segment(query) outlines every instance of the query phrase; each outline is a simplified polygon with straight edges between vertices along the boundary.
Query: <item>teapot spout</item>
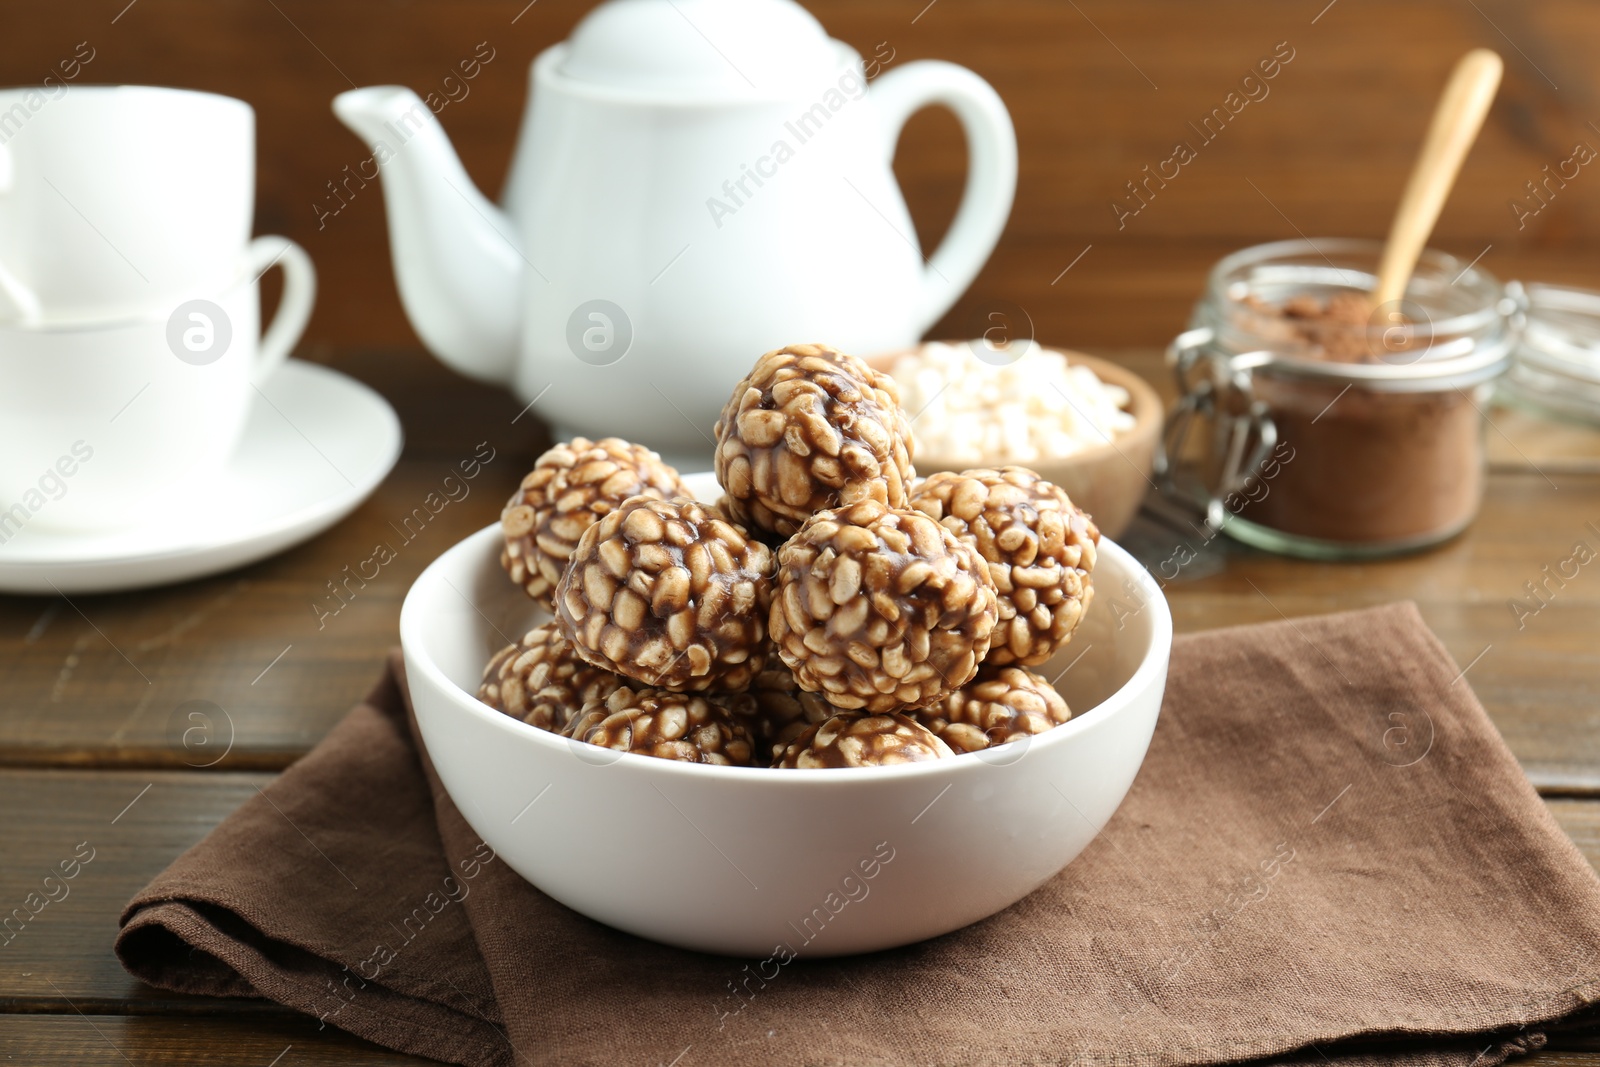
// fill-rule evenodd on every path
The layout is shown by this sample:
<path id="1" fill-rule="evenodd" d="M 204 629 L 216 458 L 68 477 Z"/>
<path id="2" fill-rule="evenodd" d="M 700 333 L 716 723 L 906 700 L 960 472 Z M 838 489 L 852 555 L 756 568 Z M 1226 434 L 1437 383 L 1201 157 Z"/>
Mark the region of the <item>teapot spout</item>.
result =
<path id="1" fill-rule="evenodd" d="M 412 90 L 398 86 L 375 86 L 343 92 L 332 101 L 335 115 L 368 145 L 379 168 L 383 186 L 395 275 L 407 317 L 428 348 L 441 360 L 467 376 L 509 385 L 519 345 L 520 284 L 526 260 L 513 221 L 473 185 L 432 111 Z"/>

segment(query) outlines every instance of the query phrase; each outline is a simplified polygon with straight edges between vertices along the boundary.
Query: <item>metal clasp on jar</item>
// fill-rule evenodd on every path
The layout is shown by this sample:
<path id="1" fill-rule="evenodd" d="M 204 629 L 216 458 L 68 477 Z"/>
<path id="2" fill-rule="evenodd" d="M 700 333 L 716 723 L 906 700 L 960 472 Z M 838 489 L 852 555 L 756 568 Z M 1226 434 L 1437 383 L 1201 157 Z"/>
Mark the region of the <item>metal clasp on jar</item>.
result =
<path id="1" fill-rule="evenodd" d="M 1199 511 L 1210 528 L 1220 529 L 1231 510 L 1228 500 L 1249 497 L 1251 479 L 1277 446 L 1278 432 L 1265 404 L 1253 396 L 1250 371 L 1273 361 L 1273 353 L 1262 351 L 1230 356 L 1215 349 L 1211 327 L 1199 327 L 1180 334 L 1168 347 L 1165 358 L 1174 373 L 1180 398 L 1170 414 L 1155 459 L 1156 484 L 1165 497 L 1181 506 Z M 1210 425 L 1210 439 L 1197 476 L 1180 480 L 1178 463 L 1193 432 Z"/>

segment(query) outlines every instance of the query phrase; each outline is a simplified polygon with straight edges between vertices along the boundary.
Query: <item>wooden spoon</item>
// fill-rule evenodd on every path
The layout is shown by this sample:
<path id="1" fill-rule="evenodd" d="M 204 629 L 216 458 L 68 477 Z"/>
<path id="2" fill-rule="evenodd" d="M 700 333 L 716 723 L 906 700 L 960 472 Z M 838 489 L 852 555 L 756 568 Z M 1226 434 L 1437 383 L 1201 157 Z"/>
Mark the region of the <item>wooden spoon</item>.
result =
<path id="1" fill-rule="evenodd" d="M 1499 84 L 1504 66 L 1498 53 L 1483 48 L 1471 50 L 1458 62 L 1440 99 L 1391 226 L 1380 267 L 1378 284 L 1371 300 L 1379 309 L 1403 296 L 1418 259 L 1429 238 L 1466 155 L 1478 135 Z"/>

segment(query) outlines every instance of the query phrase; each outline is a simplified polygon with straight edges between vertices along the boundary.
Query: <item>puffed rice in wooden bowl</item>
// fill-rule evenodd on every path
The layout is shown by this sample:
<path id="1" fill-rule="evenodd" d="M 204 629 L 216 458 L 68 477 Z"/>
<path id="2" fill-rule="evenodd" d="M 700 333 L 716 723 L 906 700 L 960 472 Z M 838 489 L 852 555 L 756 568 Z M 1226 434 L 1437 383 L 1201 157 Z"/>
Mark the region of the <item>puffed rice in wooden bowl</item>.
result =
<path id="1" fill-rule="evenodd" d="M 1069 365 L 1089 368 L 1102 382 L 1125 390 L 1130 398 L 1124 409 L 1132 416 L 1133 426 L 1113 435 L 1111 441 L 1096 444 L 1063 458 L 1026 458 L 999 452 L 955 458 L 937 455 L 937 450 L 926 446 L 917 431 L 931 416 L 924 411 L 913 424 L 913 436 L 918 438 L 913 458 L 919 475 L 981 467 L 1026 466 L 1066 491 L 1076 505 L 1092 517 L 1104 537 L 1117 538 L 1126 530 L 1150 489 L 1157 444 L 1163 421 L 1163 403 L 1153 387 L 1138 375 L 1114 362 L 1074 351 L 1045 349 L 1038 355 L 1065 359 Z M 894 366 L 905 353 L 891 353 L 866 358 L 870 367 L 892 375 Z M 970 343 L 982 347 L 981 340 Z"/>

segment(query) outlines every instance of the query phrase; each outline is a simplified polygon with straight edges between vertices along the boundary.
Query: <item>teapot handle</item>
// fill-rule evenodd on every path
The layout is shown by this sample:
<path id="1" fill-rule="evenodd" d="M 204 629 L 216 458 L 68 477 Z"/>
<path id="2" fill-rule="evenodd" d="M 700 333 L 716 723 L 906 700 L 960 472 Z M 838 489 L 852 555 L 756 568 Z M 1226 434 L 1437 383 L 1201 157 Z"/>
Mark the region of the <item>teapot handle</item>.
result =
<path id="1" fill-rule="evenodd" d="M 925 60 L 887 71 L 872 83 L 871 95 L 879 107 L 891 159 L 905 121 L 924 106 L 947 106 L 961 123 L 969 145 L 969 166 L 963 199 L 945 238 L 926 265 L 915 323 L 919 335 L 939 320 L 971 283 L 995 247 L 1011 211 L 1017 179 L 1017 144 L 1011 118 L 997 92 L 977 74 L 949 62 Z"/>

